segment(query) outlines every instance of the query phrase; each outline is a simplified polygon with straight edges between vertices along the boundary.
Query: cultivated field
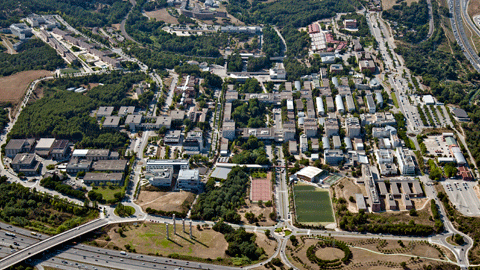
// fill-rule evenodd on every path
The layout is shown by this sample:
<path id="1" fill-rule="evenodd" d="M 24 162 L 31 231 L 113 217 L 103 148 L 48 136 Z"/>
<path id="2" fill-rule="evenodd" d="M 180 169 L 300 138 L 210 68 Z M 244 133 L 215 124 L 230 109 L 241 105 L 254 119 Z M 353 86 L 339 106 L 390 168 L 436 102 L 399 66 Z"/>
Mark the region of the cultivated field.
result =
<path id="1" fill-rule="evenodd" d="M 153 191 L 149 191 L 142 189 L 139 195 L 137 202 L 142 208 L 145 211 L 149 207 L 156 210 L 169 211 L 173 211 L 182 212 L 189 209 L 186 209 L 185 205 L 190 205 L 193 201 L 195 196 L 193 193 L 184 191 L 178 192 L 169 192 Z"/>
<path id="2" fill-rule="evenodd" d="M 409 0 L 401 1 L 401 2 L 397 0 L 382 0 L 382 8 L 385 10 L 390 9 L 395 5 L 399 5 L 403 2 L 405 2 L 409 5 L 414 2 L 418 2 L 418 0 Z"/>
<path id="3" fill-rule="evenodd" d="M 330 223 L 334 222 L 332 207 L 328 190 L 324 190 L 308 185 L 294 185 L 294 192 L 296 211 L 297 218 L 298 222 L 303 223 Z"/>
<path id="4" fill-rule="evenodd" d="M 337 237 L 334 239 L 342 241 L 349 245 L 352 256 L 351 260 L 339 269 L 423 269 L 423 266 L 439 264 L 448 264 L 448 260 L 454 260 L 453 254 L 442 247 L 419 241 L 403 241 L 400 243 L 394 240 L 366 239 L 361 240 L 350 238 L 345 238 Z M 295 247 L 289 242 L 286 253 L 292 263 L 300 269 L 319 269 L 319 266 L 308 259 L 306 252 L 309 247 L 316 244 L 319 240 L 303 237 L 297 237 L 299 244 Z M 315 254 L 318 258 L 325 260 L 332 260 L 344 258 L 344 252 L 337 248 L 329 247 L 325 247 L 317 250 Z M 407 263 L 407 268 L 402 268 L 399 264 L 403 262 Z M 447 265 L 445 269 L 457 269 L 452 265 Z"/>
<path id="5" fill-rule="evenodd" d="M 158 21 L 163 21 L 166 23 L 174 24 L 178 24 L 178 19 L 172 16 L 171 16 L 165 8 L 157 10 L 154 11 L 146 12 L 145 13 L 149 18 L 153 18 L 157 20 Z"/>
<path id="6" fill-rule="evenodd" d="M 26 90 L 30 83 L 35 80 L 43 77 L 51 75 L 51 71 L 41 70 L 36 70 L 34 71 L 25 71 L 21 72 L 5 77 L 0 77 L 0 103 L 9 102 L 16 106 L 23 97 Z"/>

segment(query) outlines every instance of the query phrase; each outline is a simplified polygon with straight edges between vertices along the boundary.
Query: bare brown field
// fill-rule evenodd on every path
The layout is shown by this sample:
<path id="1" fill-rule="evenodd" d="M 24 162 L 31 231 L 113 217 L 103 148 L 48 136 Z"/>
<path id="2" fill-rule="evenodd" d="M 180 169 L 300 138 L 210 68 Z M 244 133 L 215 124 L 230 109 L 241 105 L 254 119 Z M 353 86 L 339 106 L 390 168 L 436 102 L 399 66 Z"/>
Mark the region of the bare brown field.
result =
<path id="1" fill-rule="evenodd" d="M 192 203 L 194 199 L 195 195 L 192 193 L 184 191 L 176 192 L 147 191 L 142 189 L 138 198 L 137 203 L 141 206 L 144 211 L 149 207 L 156 210 L 171 211 L 183 212 L 185 209 L 184 202 Z"/>
<path id="2" fill-rule="evenodd" d="M 397 241 L 389 240 L 370 239 L 360 240 L 352 238 L 344 238 L 338 237 L 337 239 L 343 241 L 352 246 L 350 249 L 352 253 L 352 258 L 350 262 L 341 269 L 403 269 L 399 264 L 405 262 L 408 268 L 404 269 L 421 269 L 425 265 L 439 264 L 443 263 L 432 259 L 448 260 L 435 247 L 423 242 L 415 241 L 403 241 L 404 248 Z M 292 263 L 300 269 L 318 269 L 318 265 L 314 264 L 307 258 L 306 253 L 307 249 L 312 245 L 316 244 L 318 240 L 305 238 L 299 238 L 299 245 L 295 248 L 290 241 L 287 247 L 287 255 Z M 329 247 L 320 249 L 316 251 L 316 256 L 323 259 L 331 259 L 342 258 L 345 253 L 339 249 Z M 449 251 L 447 252 L 442 249 L 442 252 L 449 257 L 454 256 Z M 416 258 L 417 256 L 426 258 Z"/>
<path id="3" fill-rule="evenodd" d="M 469 16 L 473 19 L 473 16 L 480 14 L 480 1 L 478 0 L 470 0 L 468 3 L 467 12 Z"/>
<path id="4" fill-rule="evenodd" d="M 353 179 L 345 178 L 341 180 L 334 186 L 334 187 L 337 198 L 341 198 L 343 197 L 347 202 L 348 206 L 347 206 L 349 211 L 354 213 L 358 212 L 356 204 L 356 202 L 351 202 L 349 199 L 351 195 L 354 199 L 355 198 L 355 194 L 358 193 L 363 194 L 365 197 L 366 193 L 364 189 L 363 191 L 362 189 L 359 185 L 355 184 Z"/>
<path id="5" fill-rule="evenodd" d="M 239 213 L 241 217 L 241 221 L 246 224 L 249 224 L 248 220 L 244 217 L 247 212 L 252 212 L 257 218 L 261 213 L 264 217 L 258 221 L 259 225 L 262 226 L 271 226 L 276 224 L 276 222 L 271 220 L 269 216 L 271 212 L 275 211 L 274 210 L 273 207 L 264 207 L 266 206 L 261 207 L 256 204 L 257 203 L 252 203 L 248 200 L 246 200 L 246 206 L 244 206 L 238 210 L 238 214 Z"/>
<path id="6" fill-rule="evenodd" d="M 171 16 L 165 8 L 157 10 L 144 13 L 150 18 L 154 18 L 158 21 L 163 21 L 167 23 L 174 24 L 178 24 L 178 19 L 172 16 Z"/>
<path id="7" fill-rule="evenodd" d="M 402 4 L 400 3 L 402 2 L 397 3 L 396 4 L 397 0 L 382 0 L 382 8 L 385 10 L 390 9 L 395 5 L 397 5 Z M 407 5 L 409 5 L 414 2 L 418 2 L 418 0 L 404 0 L 406 1 L 401 1 L 407 3 Z"/>
<path id="8" fill-rule="evenodd" d="M 186 224 L 185 231 L 183 231 L 181 221 L 176 224 L 176 234 L 174 234 L 172 225 L 169 226 L 169 240 L 166 239 L 166 228 L 165 224 L 147 222 L 136 224 L 124 224 L 122 237 L 119 232 L 121 225 L 110 225 L 101 230 L 105 232 L 95 240 L 97 246 L 113 249 L 125 250 L 126 245 L 134 248 L 136 253 L 163 256 L 167 256 L 174 253 L 204 259 L 231 258 L 224 253 L 228 246 L 223 234 L 215 231 L 209 227 L 204 227 L 192 226 L 192 232 L 193 240 L 189 236 L 189 225 Z M 274 254 L 277 243 L 274 239 L 267 238 L 263 232 L 256 233 L 256 244 L 265 250 L 267 256 L 269 257 Z"/>
<path id="9" fill-rule="evenodd" d="M 5 77 L 0 77 L 0 102 L 10 102 L 15 105 L 22 99 L 27 88 L 31 82 L 35 80 L 53 74 L 49 71 L 43 70 L 33 70 L 31 71 L 25 71 L 21 72 Z"/>

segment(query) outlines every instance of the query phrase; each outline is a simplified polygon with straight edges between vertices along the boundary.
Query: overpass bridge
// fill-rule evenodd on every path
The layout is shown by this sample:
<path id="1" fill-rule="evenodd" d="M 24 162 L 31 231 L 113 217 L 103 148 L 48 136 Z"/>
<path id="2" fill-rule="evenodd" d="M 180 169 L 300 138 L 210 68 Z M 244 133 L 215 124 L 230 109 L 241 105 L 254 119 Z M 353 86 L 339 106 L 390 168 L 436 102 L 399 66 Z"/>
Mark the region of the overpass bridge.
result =
<path id="1" fill-rule="evenodd" d="M 53 247 L 66 242 L 75 238 L 82 235 L 100 228 L 108 224 L 108 220 L 104 219 L 97 219 L 92 221 L 57 235 L 53 236 L 35 244 L 25 248 L 4 258 L 0 260 L 0 269 L 5 269 L 32 257 L 41 253 Z"/>

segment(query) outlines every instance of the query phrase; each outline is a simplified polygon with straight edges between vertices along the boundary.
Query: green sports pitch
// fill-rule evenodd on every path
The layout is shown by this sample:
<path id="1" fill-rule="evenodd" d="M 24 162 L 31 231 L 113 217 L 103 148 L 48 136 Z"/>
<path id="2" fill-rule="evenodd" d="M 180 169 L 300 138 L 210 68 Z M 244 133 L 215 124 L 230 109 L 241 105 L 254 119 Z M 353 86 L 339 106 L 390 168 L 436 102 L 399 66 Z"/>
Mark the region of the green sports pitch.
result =
<path id="1" fill-rule="evenodd" d="M 332 207 L 330 198 L 328 190 L 324 190 L 307 185 L 294 185 L 294 191 L 295 201 L 297 220 L 301 223 L 331 223 L 335 221 L 334 219 Z"/>

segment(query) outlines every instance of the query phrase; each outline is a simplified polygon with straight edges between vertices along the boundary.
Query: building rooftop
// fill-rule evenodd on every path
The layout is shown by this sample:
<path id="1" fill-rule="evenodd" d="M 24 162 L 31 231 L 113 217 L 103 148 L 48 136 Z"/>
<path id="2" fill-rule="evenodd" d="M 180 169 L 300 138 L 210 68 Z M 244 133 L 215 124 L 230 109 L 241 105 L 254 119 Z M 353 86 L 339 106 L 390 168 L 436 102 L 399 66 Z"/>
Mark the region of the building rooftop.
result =
<path id="1" fill-rule="evenodd" d="M 199 170 L 195 169 L 189 169 L 187 170 L 183 169 L 179 171 L 179 172 L 177 180 L 179 181 L 184 180 L 191 180 L 189 181 L 198 180 L 199 178 Z"/>
<path id="2" fill-rule="evenodd" d="M 25 165 L 30 165 L 35 159 L 35 154 L 31 153 L 18 153 L 14 158 L 12 162 L 12 164 Z"/>
<path id="3" fill-rule="evenodd" d="M 118 112 L 119 117 L 120 116 L 125 116 L 123 115 L 133 114 L 135 111 L 135 107 L 133 106 L 121 106 Z"/>
<path id="4" fill-rule="evenodd" d="M 323 172 L 323 170 L 316 167 L 310 166 L 309 166 L 302 169 L 295 174 L 300 175 L 307 177 L 308 178 L 313 178 L 317 176 Z"/>
<path id="5" fill-rule="evenodd" d="M 103 123 L 104 126 L 118 126 L 121 118 L 120 116 L 110 116 L 106 117 L 104 122 Z"/>
<path id="6" fill-rule="evenodd" d="M 50 149 L 54 143 L 55 142 L 55 138 L 41 138 L 37 143 L 36 148 L 39 149 Z"/>
<path id="7" fill-rule="evenodd" d="M 126 167 L 128 162 L 127 160 L 100 160 L 93 163 L 92 168 L 95 171 L 121 171 L 125 170 Z"/>
<path id="8" fill-rule="evenodd" d="M 170 112 L 170 116 L 172 120 L 172 121 L 179 120 L 183 121 L 183 120 L 185 117 L 185 111 L 178 110 L 174 110 Z"/>
<path id="9" fill-rule="evenodd" d="M 97 112 L 97 116 L 109 116 L 113 113 L 114 109 L 114 107 L 112 106 L 104 107 L 106 106 L 103 106 L 99 107 L 99 108 Z"/>
<path id="10" fill-rule="evenodd" d="M 138 125 L 139 124 L 143 121 L 142 120 L 143 116 L 141 115 L 127 115 L 125 122 L 125 125 L 134 124 Z"/>
<path id="11" fill-rule="evenodd" d="M 90 172 L 86 173 L 83 179 L 85 181 L 122 181 L 123 179 L 123 173 L 95 173 Z"/>

